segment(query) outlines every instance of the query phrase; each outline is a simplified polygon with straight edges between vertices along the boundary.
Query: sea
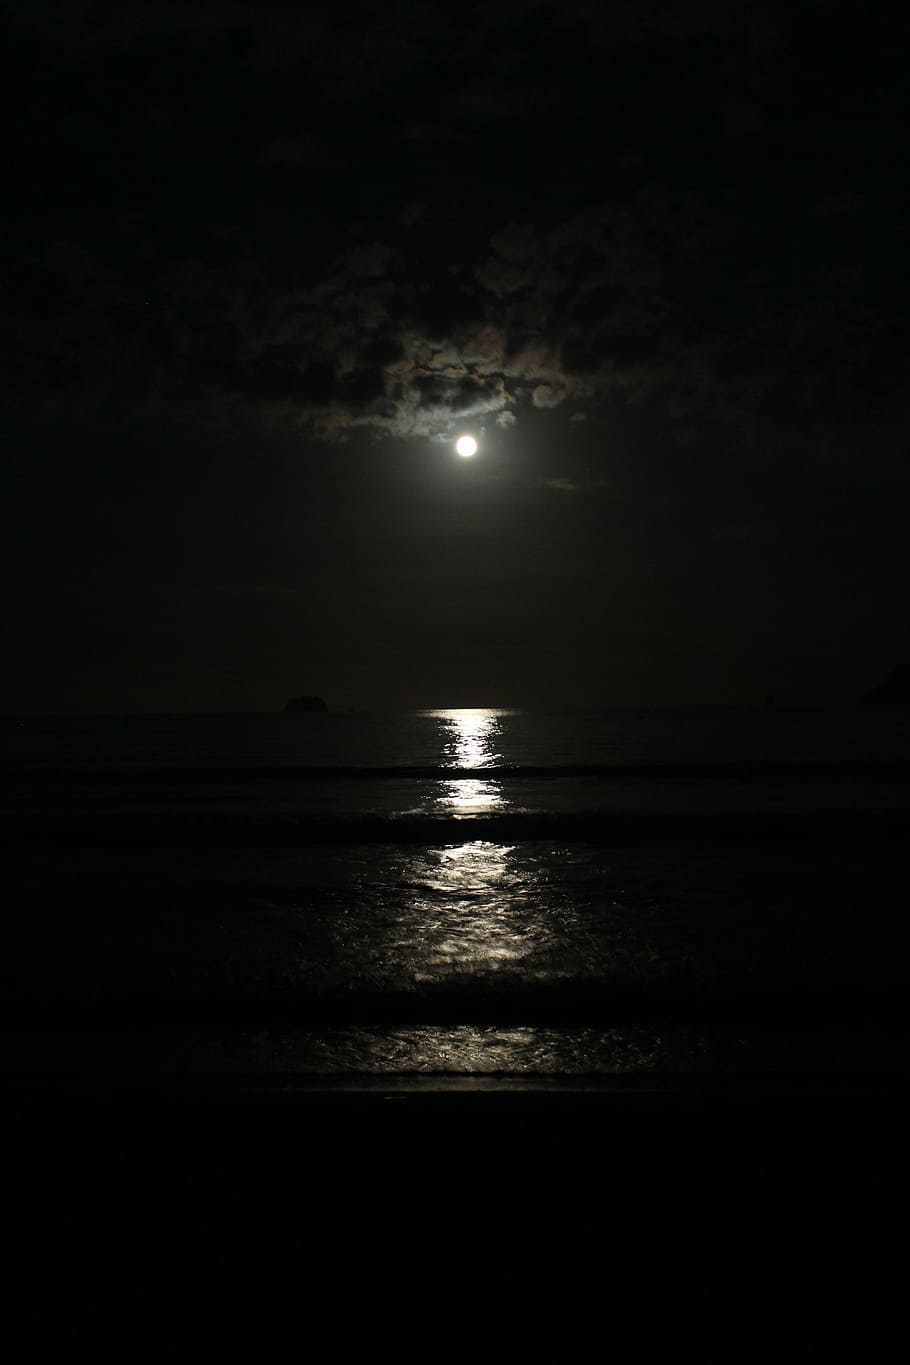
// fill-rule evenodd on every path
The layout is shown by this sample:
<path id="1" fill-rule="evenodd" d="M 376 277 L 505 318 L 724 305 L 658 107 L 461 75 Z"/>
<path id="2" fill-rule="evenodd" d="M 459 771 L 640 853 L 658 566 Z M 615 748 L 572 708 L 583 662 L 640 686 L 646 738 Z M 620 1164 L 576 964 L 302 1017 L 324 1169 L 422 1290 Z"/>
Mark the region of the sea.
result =
<path id="1" fill-rule="evenodd" d="M 7 1074 L 103 1075 L 112 1083 L 178 1075 L 195 1084 L 219 1077 L 307 1078 L 340 1084 L 419 1077 L 464 1084 L 481 1077 L 660 1080 L 769 1073 L 852 1075 L 905 1067 L 910 851 L 910 706 L 784 707 L 542 712 L 503 708 L 438 709 L 400 714 L 346 713 L 5 718 L 0 725 L 4 911 L 2 1066 Z"/>

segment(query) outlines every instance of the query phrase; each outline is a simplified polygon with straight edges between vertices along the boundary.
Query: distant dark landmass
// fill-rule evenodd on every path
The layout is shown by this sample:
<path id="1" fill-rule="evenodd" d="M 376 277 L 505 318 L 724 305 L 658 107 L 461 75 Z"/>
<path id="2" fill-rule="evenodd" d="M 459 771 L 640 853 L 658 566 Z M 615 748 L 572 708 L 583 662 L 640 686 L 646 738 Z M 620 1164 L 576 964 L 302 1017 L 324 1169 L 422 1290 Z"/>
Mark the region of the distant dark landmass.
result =
<path id="1" fill-rule="evenodd" d="M 328 712 L 328 706 L 322 698 L 317 696 L 300 696 L 290 698 L 284 708 L 284 712 Z"/>
<path id="2" fill-rule="evenodd" d="M 862 701 L 866 703 L 899 703 L 910 704 L 910 665 L 901 664 L 895 667 L 890 677 L 884 683 L 864 694 Z"/>

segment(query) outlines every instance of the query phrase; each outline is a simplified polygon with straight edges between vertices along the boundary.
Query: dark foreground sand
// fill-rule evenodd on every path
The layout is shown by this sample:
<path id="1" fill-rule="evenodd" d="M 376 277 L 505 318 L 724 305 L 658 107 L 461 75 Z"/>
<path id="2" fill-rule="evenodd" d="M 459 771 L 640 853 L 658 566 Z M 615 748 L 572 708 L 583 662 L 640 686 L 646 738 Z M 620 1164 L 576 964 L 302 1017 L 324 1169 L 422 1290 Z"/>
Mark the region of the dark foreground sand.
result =
<path id="1" fill-rule="evenodd" d="M 14 1257 L 5 1337 L 20 1354 L 60 1345 L 97 1357 L 186 1350 L 301 1359 L 526 1357 L 533 1347 L 562 1358 L 653 1359 L 658 1352 L 692 1360 L 711 1347 L 730 1359 L 899 1359 L 905 1352 L 907 1143 L 910 1111 L 904 1079 L 759 1078 L 729 1082 L 550 1083 L 386 1081 L 328 1087 L 319 1084 L 167 1081 L 129 1088 L 49 1076 L 17 1079 L 9 1100 L 4 1178 L 5 1224 Z"/>

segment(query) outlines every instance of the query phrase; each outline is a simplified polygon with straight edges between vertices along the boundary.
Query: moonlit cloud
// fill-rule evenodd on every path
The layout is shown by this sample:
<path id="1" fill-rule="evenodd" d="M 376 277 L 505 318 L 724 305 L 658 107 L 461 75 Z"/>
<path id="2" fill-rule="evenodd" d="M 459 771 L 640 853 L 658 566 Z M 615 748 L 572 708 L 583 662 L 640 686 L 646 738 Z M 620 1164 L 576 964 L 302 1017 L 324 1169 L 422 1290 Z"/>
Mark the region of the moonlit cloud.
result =
<path id="1" fill-rule="evenodd" d="M 746 211 L 687 162 L 637 63 L 643 39 L 720 98 L 716 137 L 736 147 L 775 136 L 776 67 L 788 60 L 790 38 L 772 19 L 704 1 L 677 15 L 574 1 L 548 17 L 547 51 L 562 43 L 560 62 L 543 61 L 539 37 L 528 37 L 529 2 L 500 0 L 472 11 L 472 24 L 448 26 L 429 7 L 407 3 L 390 15 L 349 26 L 346 12 L 260 14 L 250 3 L 63 6 L 44 2 L 16 16 L 13 31 L 72 83 L 60 93 L 81 109 L 72 136 L 94 144 L 104 182 L 119 192 L 88 228 L 62 215 L 5 257 L 7 321 L 18 341 L 4 379 L 7 406 L 40 403 L 50 412 L 162 408 L 220 423 L 246 421 L 336 442 L 357 436 L 436 438 L 465 418 L 507 429 L 546 409 L 573 423 L 616 407 L 649 405 L 691 441 L 708 424 L 748 433 L 856 414 L 871 393 L 886 403 L 903 388 L 900 290 L 869 282 L 877 260 L 873 238 L 891 219 L 831 176 L 759 228 L 761 197 Z M 623 81 L 622 111 L 593 173 L 583 124 L 559 122 L 588 51 Z M 162 166 L 180 168 L 165 217 L 144 182 L 120 193 L 121 165 L 103 98 L 117 102 L 127 72 L 138 88 L 130 137 Z M 375 124 L 383 178 L 399 177 L 387 203 L 362 203 L 338 168 L 350 164 L 349 129 Z M 166 65 L 172 39 L 189 71 L 221 66 L 232 74 L 209 111 Z M 539 145 L 519 174 L 529 98 L 536 112 Z M 887 111 L 866 103 L 870 139 L 887 139 Z M 813 241 L 797 273 L 780 265 L 800 236 Z M 462 218 L 459 197 L 473 179 L 489 188 Z M 100 124 L 74 97 L 88 80 L 97 94 Z M 549 196 L 547 170 L 557 153 L 566 188 Z M 217 120 L 224 161 L 211 161 L 210 120 Z M 438 78 L 429 90 L 418 79 L 431 57 Z M 252 120 L 232 92 L 236 83 L 259 114 Z M 705 39 L 714 44 L 711 69 L 699 65 Z M 421 98 L 401 99 L 411 79 Z"/>
<path id="2" fill-rule="evenodd" d="M 543 482 L 548 487 L 562 493 L 593 495 L 597 496 L 602 495 L 611 487 L 611 480 L 589 471 L 570 476 L 566 475 L 547 477 Z"/>

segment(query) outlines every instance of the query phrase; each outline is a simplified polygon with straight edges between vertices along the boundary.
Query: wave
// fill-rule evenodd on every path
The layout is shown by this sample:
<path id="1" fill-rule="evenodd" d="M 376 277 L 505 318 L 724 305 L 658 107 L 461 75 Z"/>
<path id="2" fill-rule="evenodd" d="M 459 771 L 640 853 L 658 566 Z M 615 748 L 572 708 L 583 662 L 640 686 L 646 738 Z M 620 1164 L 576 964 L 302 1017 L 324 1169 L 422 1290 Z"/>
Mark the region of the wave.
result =
<path id="1" fill-rule="evenodd" d="M 258 782 L 272 781 L 367 782 L 403 780 L 447 782 L 462 779 L 494 781 L 583 780 L 593 778 L 665 780 L 692 779 L 707 780 L 782 779 L 822 779 L 844 777 L 891 780 L 910 779 L 910 763 L 850 762 L 736 761 L 731 762 L 558 764 L 502 764 L 477 767 L 430 765 L 228 765 L 71 769 L 7 769 L 0 772 L 0 784 L 88 783 L 119 784 L 131 783 Z"/>
<path id="2" fill-rule="evenodd" d="M 866 1025 L 887 1020 L 906 1032 L 906 1003 L 903 991 L 861 981 L 787 982 L 772 978 L 748 981 L 740 978 L 720 986 L 702 980 L 643 983 L 604 980 L 543 982 L 467 979 L 411 989 L 390 989 L 342 986 L 319 991 L 300 986 L 266 991 L 130 992 L 67 992 L 11 991 L 0 1003 L 0 1017 L 15 1019 L 17 1027 L 48 1026 L 61 1019 L 69 1027 L 90 1025 L 127 1030 L 179 1027 L 231 1028 L 418 1025 L 444 1027 L 471 1024 L 505 1027 L 604 1027 L 662 1022 L 693 1026 L 755 1023 L 778 1028 L 804 1025 L 829 1027 L 833 1020 L 861 1018 Z"/>
<path id="3" fill-rule="evenodd" d="M 165 814 L 78 812 L 71 815 L 13 814 L 0 821 L 0 844 L 7 846 L 112 847 L 214 847 L 385 844 L 440 846 L 476 841 L 507 843 L 534 841 L 612 844 L 689 841 L 848 840 L 867 843 L 906 840 L 910 834 L 910 815 L 901 813 L 837 812 L 584 812 L 514 811 L 506 813 L 456 816 L 351 814 L 342 816 L 259 814 L 242 815 L 205 813 Z"/>

